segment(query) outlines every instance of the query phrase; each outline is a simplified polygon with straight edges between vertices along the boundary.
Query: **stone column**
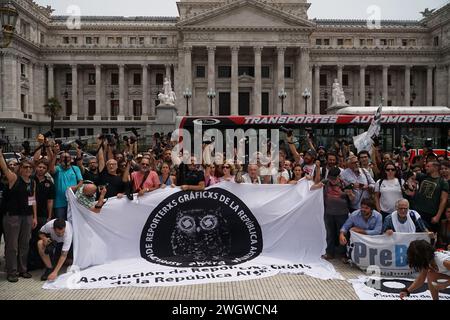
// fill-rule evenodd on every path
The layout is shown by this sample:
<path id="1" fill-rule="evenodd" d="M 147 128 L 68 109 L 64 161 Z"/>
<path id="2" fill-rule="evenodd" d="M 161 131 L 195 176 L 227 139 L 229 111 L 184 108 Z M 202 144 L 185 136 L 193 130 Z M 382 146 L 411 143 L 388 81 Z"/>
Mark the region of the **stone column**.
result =
<path id="1" fill-rule="evenodd" d="M 55 96 L 54 87 L 54 66 L 53 64 L 49 64 L 48 66 L 47 64 L 48 70 L 48 98 L 51 98 Z"/>
<path id="2" fill-rule="evenodd" d="M 101 82 L 101 64 L 95 64 L 96 78 L 95 77 L 96 89 L 96 109 L 95 116 L 97 116 L 101 114 L 102 101 L 101 96 L 101 87 L 102 89 Z"/>
<path id="3" fill-rule="evenodd" d="M 404 103 L 405 106 L 410 106 L 411 98 L 411 89 L 410 91 L 411 85 L 411 81 L 410 83 L 411 77 L 411 66 L 409 65 L 405 65 L 405 81 L 404 96 L 405 100 Z"/>
<path id="4" fill-rule="evenodd" d="M 231 114 L 234 115 L 238 115 L 239 113 L 239 90 L 238 67 L 238 60 L 239 46 L 235 46 L 231 47 L 232 64 L 231 73 Z"/>
<path id="5" fill-rule="evenodd" d="M 450 107 L 450 65 L 447 65 L 447 107 Z"/>
<path id="6" fill-rule="evenodd" d="M 337 78 L 339 83 L 343 88 L 343 71 L 344 65 L 341 64 L 337 66 Z"/>
<path id="7" fill-rule="evenodd" d="M 28 113 L 30 114 L 34 113 L 34 103 L 35 99 L 34 94 L 34 67 L 35 63 L 34 62 L 30 62 L 29 65 L 29 71 L 28 75 L 29 79 L 29 87 L 28 106 Z"/>
<path id="8" fill-rule="evenodd" d="M 254 107 L 253 114 L 256 115 L 261 115 L 262 111 L 262 76 L 261 72 L 262 64 L 262 53 L 263 47 L 260 46 L 256 46 L 252 49 L 254 49 L 254 57 L 255 61 L 254 65 L 255 71 L 254 96 L 253 103 Z"/>
<path id="9" fill-rule="evenodd" d="M 299 105 L 301 106 L 299 111 L 302 115 L 306 112 L 305 105 L 305 101 L 303 97 L 303 93 L 307 88 L 311 93 L 312 87 L 312 81 L 310 65 L 310 59 L 309 50 L 306 48 L 301 48 L 300 56 L 301 62 L 301 85 L 299 95 L 300 93 L 300 99 L 301 101 Z M 311 106 L 312 99 L 309 99 L 308 104 Z"/>
<path id="10" fill-rule="evenodd" d="M 192 47 L 188 47 L 190 46 L 184 48 L 185 58 L 185 88 L 189 88 L 192 92 L 193 91 L 192 84 Z"/>
<path id="11" fill-rule="evenodd" d="M 427 96 L 426 94 L 427 100 L 427 106 L 432 106 L 433 104 L 433 70 L 434 66 L 430 66 L 432 65 L 428 66 L 427 67 Z"/>
<path id="12" fill-rule="evenodd" d="M 165 69 L 166 69 L 165 73 L 168 80 L 169 79 L 171 81 L 172 81 L 171 78 L 171 65 L 169 64 L 165 64 Z"/>
<path id="13" fill-rule="evenodd" d="M 208 86 L 207 90 L 213 89 L 214 90 L 216 89 L 216 85 L 215 82 L 216 78 L 215 73 L 215 55 L 216 47 L 214 46 L 209 46 L 207 47 L 208 57 Z M 213 99 L 212 102 L 212 106 L 213 114 L 216 114 L 215 109 L 216 111 L 216 107 L 215 107 L 217 99 Z"/>
<path id="14" fill-rule="evenodd" d="M 123 64 L 119 64 L 119 113 L 119 118 L 123 119 L 125 115 L 125 65 Z"/>
<path id="15" fill-rule="evenodd" d="M 148 77 L 148 65 L 144 63 L 143 65 L 142 63 L 142 115 L 147 117 L 149 108 L 148 105 L 149 92 Z"/>
<path id="16" fill-rule="evenodd" d="M 17 77 L 18 81 L 17 86 L 15 89 L 16 94 L 17 96 L 17 100 L 19 104 L 19 110 L 21 110 L 21 86 L 22 82 L 21 69 L 21 59 L 18 55 L 17 57 L 17 61 L 16 68 L 15 72 L 17 73 Z M 27 104 L 25 100 L 24 110 L 23 113 L 27 113 Z"/>
<path id="17" fill-rule="evenodd" d="M 73 64 L 71 65 L 72 73 L 72 117 L 76 118 L 78 115 L 78 73 L 77 64 Z"/>
<path id="18" fill-rule="evenodd" d="M 278 97 L 278 93 L 282 90 L 286 91 L 285 84 L 285 55 L 286 47 L 278 47 L 277 50 L 277 91 L 276 93 Z M 280 114 L 281 112 L 281 99 L 277 99 L 277 108 L 275 114 Z"/>
<path id="19" fill-rule="evenodd" d="M 366 65 L 360 65 L 360 88 L 359 92 L 360 96 L 360 106 L 365 106 L 365 77 Z"/>
<path id="20" fill-rule="evenodd" d="M 309 65 L 308 68 L 308 72 L 307 81 L 309 85 L 310 83 L 310 91 L 311 95 L 307 102 L 307 114 L 309 115 L 313 113 L 313 72 L 313 65 Z"/>
<path id="21" fill-rule="evenodd" d="M 389 66 L 387 65 L 383 65 L 382 78 L 383 87 L 382 88 L 382 95 L 384 101 L 383 104 L 385 106 L 389 105 L 388 104 L 388 72 Z"/>
<path id="22" fill-rule="evenodd" d="M 314 109 L 313 113 L 316 114 L 320 114 L 320 66 L 319 64 L 315 64 L 314 67 L 315 72 L 314 81 Z"/>
<path id="23" fill-rule="evenodd" d="M 17 77 L 17 61 L 16 56 L 9 53 L 5 53 L 5 58 L 4 67 L 5 71 L 3 73 L 3 82 L 4 86 L 3 93 L 6 98 L 4 104 L 4 110 L 11 111 L 19 111 L 20 107 L 18 103 L 16 89 L 20 80 Z"/>

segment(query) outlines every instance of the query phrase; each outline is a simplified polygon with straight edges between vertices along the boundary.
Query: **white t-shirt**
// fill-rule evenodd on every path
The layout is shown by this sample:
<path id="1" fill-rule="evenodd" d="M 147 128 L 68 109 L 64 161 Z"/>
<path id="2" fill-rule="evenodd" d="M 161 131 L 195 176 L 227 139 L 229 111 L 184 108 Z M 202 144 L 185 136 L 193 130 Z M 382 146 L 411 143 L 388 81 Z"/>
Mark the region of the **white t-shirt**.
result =
<path id="1" fill-rule="evenodd" d="M 449 270 L 444 266 L 444 262 L 448 260 L 450 260 L 450 251 L 445 251 L 441 252 L 437 251 L 435 253 L 435 260 L 437 267 L 438 265 L 439 272 L 448 275 L 450 275 L 450 270 Z"/>
<path id="2" fill-rule="evenodd" d="M 45 225 L 41 227 L 40 231 L 41 233 L 50 234 L 50 238 L 54 241 L 58 243 L 63 243 L 62 251 L 67 252 L 69 251 L 72 243 L 72 238 L 73 234 L 72 227 L 69 221 L 66 221 L 66 225 L 65 230 L 63 237 L 59 237 L 55 232 L 54 228 L 53 227 L 54 221 L 57 219 L 53 219 L 45 224 Z"/>
<path id="3" fill-rule="evenodd" d="M 305 176 L 314 176 L 315 168 L 316 170 L 316 166 L 315 164 L 312 164 L 308 165 L 304 165 L 302 169 L 305 174 Z"/>
<path id="4" fill-rule="evenodd" d="M 391 180 L 383 180 L 380 187 L 380 179 L 375 184 L 375 192 L 380 192 L 380 206 L 382 211 L 390 213 L 394 212 L 396 210 L 395 205 L 398 200 L 403 198 L 401 186 L 399 183 L 399 179 L 395 178 Z M 401 184 L 403 185 L 405 181 L 401 180 Z"/>

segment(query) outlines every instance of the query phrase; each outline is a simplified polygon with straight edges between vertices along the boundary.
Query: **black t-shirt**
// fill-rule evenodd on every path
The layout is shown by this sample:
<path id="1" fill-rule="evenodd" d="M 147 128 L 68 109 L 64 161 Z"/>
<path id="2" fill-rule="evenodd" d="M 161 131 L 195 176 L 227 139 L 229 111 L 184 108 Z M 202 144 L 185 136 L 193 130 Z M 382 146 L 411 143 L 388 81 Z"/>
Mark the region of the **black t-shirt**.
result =
<path id="1" fill-rule="evenodd" d="M 47 177 L 42 181 L 38 181 L 40 180 L 35 176 L 36 188 L 36 200 L 37 212 L 37 216 L 47 218 L 48 216 L 48 204 L 47 206 L 48 200 L 55 199 L 55 188 L 53 183 Z"/>
<path id="2" fill-rule="evenodd" d="M 117 196 L 118 193 L 124 193 L 125 191 L 125 184 L 122 180 L 122 177 L 118 175 L 116 176 L 109 174 L 106 168 L 99 174 L 99 177 L 97 181 L 97 186 L 103 185 L 107 185 L 107 189 L 106 196 L 108 198 Z"/>
<path id="3" fill-rule="evenodd" d="M 97 173 L 93 173 L 90 171 L 86 169 L 84 172 L 83 176 L 83 180 L 87 180 L 91 181 L 95 184 L 98 184 L 99 174 Z"/>
<path id="4" fill-rule="evenodd" d="M 197 185 L 202 181 L 204 181 L 204 175 L 203 171 L 195 170 L 192 171 L 188 170 L 186 170 L 184 176 L 184 184 L 189 185 Z"/>

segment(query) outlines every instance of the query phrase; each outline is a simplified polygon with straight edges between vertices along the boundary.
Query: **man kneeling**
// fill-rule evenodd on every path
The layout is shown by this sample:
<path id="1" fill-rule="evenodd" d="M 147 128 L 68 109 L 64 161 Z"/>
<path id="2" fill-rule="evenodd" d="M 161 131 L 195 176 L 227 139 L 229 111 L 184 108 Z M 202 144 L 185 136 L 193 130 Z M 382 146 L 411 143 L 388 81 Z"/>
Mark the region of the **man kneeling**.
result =
<path id="1" fill-rule="evenodd" d="M 40 230 L 39 237 L 38 245 L 37 243 L 39 254 L 46 267 L 45 271 L 41 277 L 42 281 L 50 280 L 51 281 L 55 280 L 67 257 L 72 243 L 72 227 L 70 223 L 62 219 L 54 219 L 45 224 Z"/>

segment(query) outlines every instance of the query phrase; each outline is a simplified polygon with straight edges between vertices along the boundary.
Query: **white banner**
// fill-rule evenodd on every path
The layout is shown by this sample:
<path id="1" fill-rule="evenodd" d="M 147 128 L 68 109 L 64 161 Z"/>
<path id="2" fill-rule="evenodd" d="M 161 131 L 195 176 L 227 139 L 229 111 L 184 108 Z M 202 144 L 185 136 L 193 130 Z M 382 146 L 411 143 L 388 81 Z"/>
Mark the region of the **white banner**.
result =
<path id="1" fill-rule="evenodd" d="M 311 181 L 303 180 L 296 185 L 248 185 L 225 182 L 200 192 L 184 192 L 177 188 L 160 189 L 135 200 L 111 198 L 105 205 L 100 214 L 94 214 L 79 204 L 71 191 L 67 192 L 74 231 L 74 266 L 71 272 L 61 276 L 55 282 L 47 282 L 43 287 L 49 289 L 61 289 L 70 288 L 79 289 L 106 288 L 118 286 L 164 286 L 247 280 L 270 276 L 283 272 L 290 273 L 301 273 L 322 279 L 343 279 L 330 264 L 320 258 L 326 247 L 326 235 L 323 218 L 323 190 L 310 191 Z"/>
<path id="2" fill-rule="evenodd" d="M 361 300 L 400 300 L 400 294 L 401 290 L 409 287 L 414 281 L 414 279 L 402 278 L 390 278 L 372 277 L 360 276 L 358 279 L 350 280 L 356 293 Z M 428 288 L 428 284 L 425 282 L 422 286 L 409 295 L 411 296 L 405 298 L 405 300 L 432 300 L 431 294 Z M 444 290 L 439 292 L 439 300 L 446 300 L 450 301 L 450 287 Z"/>
<path id="3" fill-rule="evenodd" d="M 410 275 L 414 272 L 409 268 L 407 261 L 407 250 L 411 242 L 415 240 L 425 240 L 430 241 L 430 236 L 426 233 L 399 233 L 395 232 L 392 236 L 384 235 L 370 236 L 357 233 L 351 231 L 350 246 L 350 255 L 352 260 L 360 269 L 365 270 L 370 267 L 369 271 L 379 275 L 400 276 Z"/>

